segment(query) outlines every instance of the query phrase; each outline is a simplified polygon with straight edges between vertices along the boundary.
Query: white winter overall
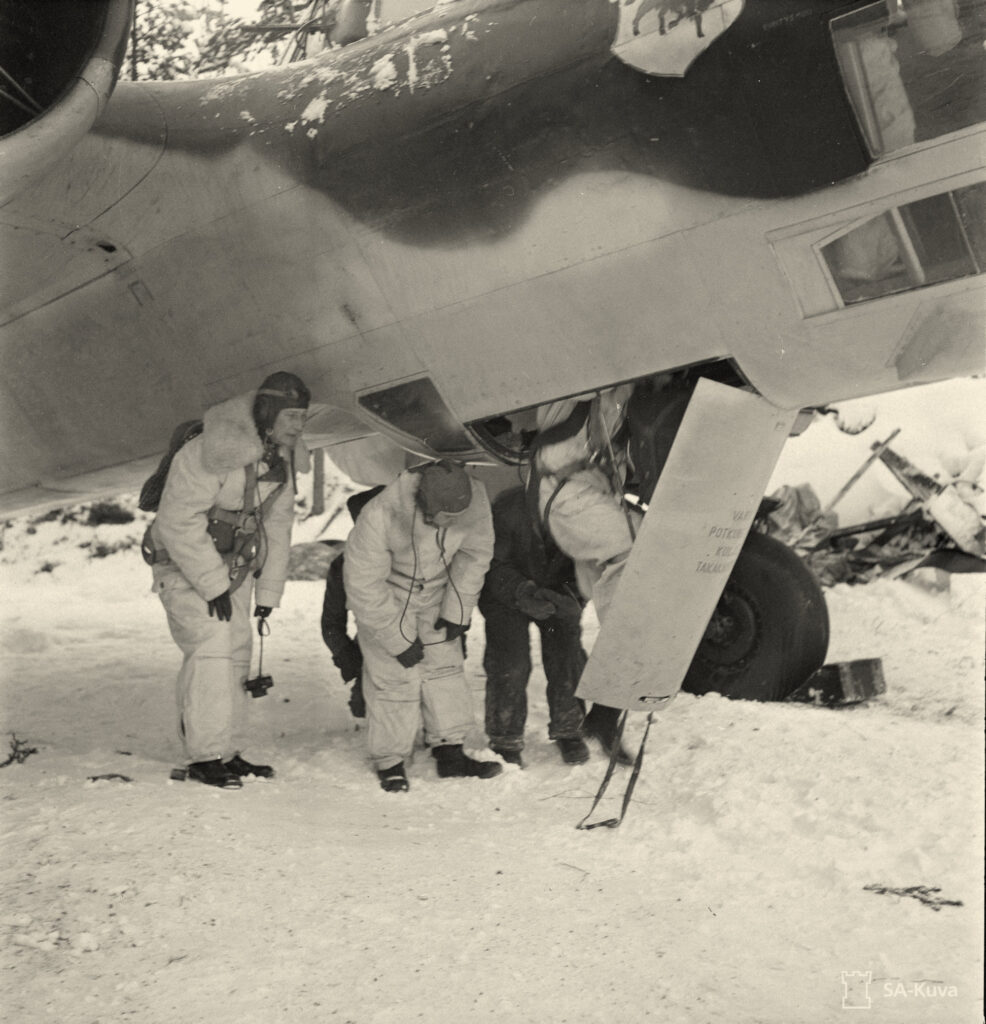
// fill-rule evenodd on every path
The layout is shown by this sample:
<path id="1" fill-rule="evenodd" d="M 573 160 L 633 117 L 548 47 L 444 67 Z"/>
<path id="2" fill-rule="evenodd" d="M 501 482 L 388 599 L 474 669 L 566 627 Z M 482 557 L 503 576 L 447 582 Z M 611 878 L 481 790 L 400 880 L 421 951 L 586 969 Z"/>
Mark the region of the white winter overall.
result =
<path id="1" fill-rule="evenodd" d="M 618 452 L 609 473 L 599 466 L 600 457 L 609 457 L 608 445 L 624 420 L 632 385 L 623 385 L 592 396 L 589 414 L 583 427 L 571 437 L 541 449 L 537 454 L 539 474 L 538 499 L 542 519 L 559 548 L 573 559 L 580 589 L 585 597 L 592 600 L 600 623 L 605 619 L 639 526 L 639 512 L 625 508 L 611 478 L 614 473 L 622 479 L 625 472 L 625 458 Z M 538 425 L 542 430 L 564 421 L 574 409 L 577 399 L 550 405 L 538 413 Z M 633 534 L 627 515 L 633 521 Z"/>
<path id="2" fill-rule="evenodd" d="M 254 595 L 258 604 L 278 607 L 286 578 L 294 511 L 294 485 L 289 468 L 285 485 L 263 480 L 268 467 L 260 460 L 263 448 L 252 419 L 253 393 L 217 405 L 205 413 L 203 433 L 183 446 L 173 458 L 151 533 L 156 547 L 166 552 L 165 560 L 153 565 L 153 587 L 166 611 L 171 636 L 184 655 L 176 686 L 179 730 L 188 763 L 230 758 L 239 752 L 237 734 L 245 701 L 250 700 L 242 685 L 249 673 L 253 631 L 251 605 Z M 261 526 L 266 543 L 266 555 L 255 587 L 252 573 L 232 592 L 232 618 L 227 622 L 209 615 L 208 602 L 230 588 L 230 572 L 207 530 L 210 509 L 238 510 L 243 507 L 247 462 L 257 467 L 257 505 L 280 486 L 280 492 L 264 514 Z"/>
<path id="3" fill-rule="evenodd" d="M 426 743 L 433 746 L 462 743 L 474 722 L 472 700 L 464 670 L 461 640 L 445 641 L 445 631 L 436 632 L 433 625 L 440 617 L 452 623 L 468 623 L 493 553 L 493 529 L 489 503 L 483 487 L 472 480 L 472 502 L 447 529 L 426 524 L 415 500 L 419 476 L 406 471 L 363 509 L 347 541 L 344 566 L 347 601 L 355 616 L 364 660 L 362 677 L 367 706 L 369 755 L 376 770 L 383 771 L 410 757 L 419 724 L 423 724 Z M 424 659 L 412 668 L 404 668 L 396 657 L 412 645 L 416 637 L 424 644 Z"/>

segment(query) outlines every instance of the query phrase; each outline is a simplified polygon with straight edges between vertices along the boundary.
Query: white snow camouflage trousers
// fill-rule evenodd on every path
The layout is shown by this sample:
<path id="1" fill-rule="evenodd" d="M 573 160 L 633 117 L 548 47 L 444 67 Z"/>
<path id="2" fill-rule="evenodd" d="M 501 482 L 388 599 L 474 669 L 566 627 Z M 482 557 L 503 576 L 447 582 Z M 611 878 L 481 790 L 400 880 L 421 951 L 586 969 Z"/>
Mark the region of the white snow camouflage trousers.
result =
<path id="1" fill-rule="evenodd" d="M 594 469 L 575 473 L 563 483 L 558 476 L 546 475 L 540 480 L 539 500 L 542 517 L 548 510 L 547 527 L 559 548 L 574 560 L 578 586 L 585 597 L 592 600 L 600 625 L 605 620 L 633 545 L 634 535 L 640 528 L 642 516 L 637 509 L 626 509 L 608 486 L 600 472 Z M 633 535 L 628 524 L 628 512 L 633 523 Z"/>
<path id="2" fill-rule="evenodd" d="M 440 591 L 434 604 L 418 609 L 404 620 L 410 636 L 416 633 L 424 645 L 424 660 L 408 670 L 368 634 L 361 632 L 359 638 L 364 660 L 362 677 L 367 709 L 367 745 L 370 758 L 377 771 L 385 770 L 410 757 L 419 725 L 423 724 L 425 742 L 431 746 L 462 743 L 474 723 L 472 700 L 465 675 L 461 640 L 445 641 L 445 631 L 434 631 L 434 623 L 440 612 L 442 595 Z"/>
<path id="3" fill-rule="evenodd" d="M 245 702 L 250 699 L 243 686 L 249 672 L 252 643 L 251 605 L 253 582 L 249 577 L 232 595 L 232 619 L 227 623 L 209 615 L 207 603 L 172 563 L 153 566 L 153 588 L 164 606 L 172 638 L 185 656 L 176 683 L 178 726 L 188 763 L 219 759 L 226 761 L 238 752 L 237 735 L 243 715 Z"/>

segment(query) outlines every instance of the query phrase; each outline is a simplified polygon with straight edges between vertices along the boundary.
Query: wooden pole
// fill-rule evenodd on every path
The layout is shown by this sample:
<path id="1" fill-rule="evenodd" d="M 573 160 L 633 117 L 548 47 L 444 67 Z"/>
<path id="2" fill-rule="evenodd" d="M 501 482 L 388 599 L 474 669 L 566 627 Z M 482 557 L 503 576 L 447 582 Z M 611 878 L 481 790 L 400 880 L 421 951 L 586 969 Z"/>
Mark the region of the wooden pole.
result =
<path id="1" fill-rule="evenodd" d="M 323 449 L 319 448 L 312 451 L 313 461 L 313 486 L 311 516 L 321 516 L 325 510 L 325 455 Z"/>

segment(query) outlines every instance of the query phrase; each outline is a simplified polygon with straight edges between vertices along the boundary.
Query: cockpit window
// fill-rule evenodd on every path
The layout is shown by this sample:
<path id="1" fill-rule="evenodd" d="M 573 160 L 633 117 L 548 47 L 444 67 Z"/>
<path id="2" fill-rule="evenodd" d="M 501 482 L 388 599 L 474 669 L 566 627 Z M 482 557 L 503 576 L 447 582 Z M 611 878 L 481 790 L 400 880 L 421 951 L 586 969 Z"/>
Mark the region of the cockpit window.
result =
<path id="1" fill-rule="evenodd" d="M 860 225 L 822 248 L 823 255 L 844 303 L 848 305 L 896 293 L 986 272 L 986 183 L 979 184 L 932 196 L 886 212 Z"/>
<path id="2" fill-rule="evenodd" d="M 832 35 L 843 79 L 859 125 L 874 158 L 986 120 L 986 20 L 979 0 L 882 0 L 832 21 Z"/>
<path id="3" fill-rule="evenodd" d="M 402 433 L 423 442 L 432 452 L 454 454 L 475 451 L 476 445 L 446 405 L 430 378 L 418 378 L 377 391 L 362 395 L 357 399 L 360 405 Z"/>

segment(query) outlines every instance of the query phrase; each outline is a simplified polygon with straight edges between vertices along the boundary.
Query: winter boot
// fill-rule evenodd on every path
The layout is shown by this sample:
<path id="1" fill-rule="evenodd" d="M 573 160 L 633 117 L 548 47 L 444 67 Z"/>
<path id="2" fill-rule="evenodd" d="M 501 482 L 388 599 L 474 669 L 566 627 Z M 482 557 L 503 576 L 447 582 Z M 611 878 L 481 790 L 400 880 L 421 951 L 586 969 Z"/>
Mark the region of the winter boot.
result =
<path id="1" fill-rule="evenodd" d="M 274 776 L 274 769 L 270 766 L 253 764 L 245 760 L 238 754 L 235 754 L 232 758 L 225 762 L 225 766 L 229 771 L 238 776 L 243 777 L 250 775 L 261 778 L 270 778 Z"/>
<path id="2" fill-rule="evenodd" d="M 406 792 L 410 789 L 403 761 L 391 767 L 377 771 L 381 787 L 385 792 Z"/>
<path id="3" fill-rule="evenodd" d="M 432 750 L 432 754 L 437 763 L 437 771 L 440 778 L 463 777 L 473 777 L 487 779 L 499 775 L 502 771 L 502 765 L 498 762 L 481 762 L 468 757 L 464 752 L 461 744 L 435 746 Z"/>
<path id="4" fill-rule="evenodd" d="M 227 767 L 219 758 L 212 760 L 192 763 L 188 765 L 188 777 L 205 784 L 227 789 L 241 788 L 243 784 L 241 778 Z"/>
<path id="5" fill-rule="evenodd" d="M 554 740 L 564 762 L 571 765 L 577 765 L 586 763 L 590 757 L 589 749 L 581 737 L 565 737 Z"/>
<path id="6" fill-rule="evenodd" d="M 594 738 L 600 742 L 606 755 L 612 757 L 614 747 L 617 743 L 617 731 L 619 718 L 621 713 L 620 709 L 602 705 L 596 703 L 584 718 L 583 725 L 583 733 L 590 738 Z M 632 765 L 635 761 L 620 742 L 616 756 L 616 763 L 623 765 Z"/>
<path id="7" fill-rule="evenodd" d="M 491 746 L 491 750 L 500 757 L 505 763 L 516 765 L 523 770 L 524 764 L 520 750 L 512 749 L 506 749 L 495 746 Z"/>

